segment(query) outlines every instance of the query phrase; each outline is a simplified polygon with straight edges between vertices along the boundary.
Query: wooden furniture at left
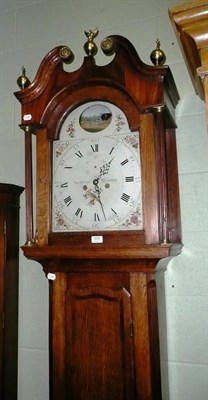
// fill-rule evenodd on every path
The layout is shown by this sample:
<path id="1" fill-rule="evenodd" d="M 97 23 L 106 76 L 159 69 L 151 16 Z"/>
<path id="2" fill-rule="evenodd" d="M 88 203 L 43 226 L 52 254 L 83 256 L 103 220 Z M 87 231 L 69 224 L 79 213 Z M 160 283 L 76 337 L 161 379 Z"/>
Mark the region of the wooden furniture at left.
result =
<path id="1" fill-rule="evenodd" d="M 17 400 L 17 376 L 18 332 L 18 290 L 19 236 L 19 208 L 20 198 L 23 188 L 15 185 L 1 183 L 0 186 L 0 400 Z"/>

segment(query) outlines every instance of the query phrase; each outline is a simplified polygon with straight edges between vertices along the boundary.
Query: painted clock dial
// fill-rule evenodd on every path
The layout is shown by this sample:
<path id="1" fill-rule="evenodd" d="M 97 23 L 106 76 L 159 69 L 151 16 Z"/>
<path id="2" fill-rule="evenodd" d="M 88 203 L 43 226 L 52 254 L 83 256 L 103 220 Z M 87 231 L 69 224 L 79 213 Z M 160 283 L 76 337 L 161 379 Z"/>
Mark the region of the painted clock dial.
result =
<path id="1" fill-rule="evenodd" d="M 53 142 L 53 156 L 52 231 L 57 232 L 111 230 L 143 230 L 141 180 L 139 137 L 138 132 L 131 132 L 125 115 L 118 107 L 107 102 L 98 101 L 86 103 L 78 107 L 69 114 L 63 123 L 58 141 Z"/>

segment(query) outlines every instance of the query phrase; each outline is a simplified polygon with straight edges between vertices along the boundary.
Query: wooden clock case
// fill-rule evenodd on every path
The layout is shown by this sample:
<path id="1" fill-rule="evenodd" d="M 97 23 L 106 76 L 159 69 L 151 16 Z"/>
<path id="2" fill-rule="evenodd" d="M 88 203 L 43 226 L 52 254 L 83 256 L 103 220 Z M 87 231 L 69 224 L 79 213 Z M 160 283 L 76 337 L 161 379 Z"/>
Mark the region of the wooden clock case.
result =
<path id="1" fill-rule="evenodd" d="M 40 262 L 50 282 L 50 399 L 103 400 L 121 399 L 156 400 L 161 399 L 160 365 L 155 274 L 159 260 L 179 254 L 181 249 L 180 210 L 174 113 L 179 97 L 170 69 L 166 66 L 150 66 L 143 63 L 130 42 L 125 37 L 113 35 L 105 39 L 101 46 L 105 53 L 114 53 L 113 61 L 104 66 L 97 66 L 92 55 L 85 56 L 82 66 L 76 71 L 66 72 L 62 66 L 70 50 L 64 46 L 59 46 L 50 51 L 43 60 L 32 83 L 15 94 L 22 105 L 22 118 L 21 127 L 25 133 L 27 243 L 22 248 L 25 256 Z M 70 111 L 81 104 L 95 100 L 113 103 L 125 113 L 131 130 L 139 132 L 142 182 L 144 230 L 139 231 L 64 233 L 51 233 L 52 141 L 58 139 L 61 125 Z M 33 233 L 32 134 L 36 135 L 36 234 Z M 103 243 L 91 244 L 92 235 L 103 235 Z"/>

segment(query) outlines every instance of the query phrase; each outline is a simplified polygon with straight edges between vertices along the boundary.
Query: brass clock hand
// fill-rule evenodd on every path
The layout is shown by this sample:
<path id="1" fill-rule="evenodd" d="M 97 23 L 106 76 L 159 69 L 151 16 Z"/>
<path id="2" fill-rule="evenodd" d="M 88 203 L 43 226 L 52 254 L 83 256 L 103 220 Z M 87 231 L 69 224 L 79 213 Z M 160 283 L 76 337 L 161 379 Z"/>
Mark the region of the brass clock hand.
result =
<path id="1" fill-rule="evenodd" d="M 103 205 L 101 201 L 100 195 L 101 191 L 98 185 L 99 181 L 99 178 L 97 178 L 93 180 L 93 183 L 95 187 L 95 191 L 97 195 L 97 197 L 96 197 L 101 207 L 104 218 L 106 221 L 106 217 Z"/>
<path id="2" fill-rule="evenodd" d="M 101 167 L 100 168 L 100 174 L 98 175 L 98 179 L 100 179 L 103 175 L 108 174 L 110 167 L 112 160 L 113 162 L 113 157 L 112 159 Z"/>

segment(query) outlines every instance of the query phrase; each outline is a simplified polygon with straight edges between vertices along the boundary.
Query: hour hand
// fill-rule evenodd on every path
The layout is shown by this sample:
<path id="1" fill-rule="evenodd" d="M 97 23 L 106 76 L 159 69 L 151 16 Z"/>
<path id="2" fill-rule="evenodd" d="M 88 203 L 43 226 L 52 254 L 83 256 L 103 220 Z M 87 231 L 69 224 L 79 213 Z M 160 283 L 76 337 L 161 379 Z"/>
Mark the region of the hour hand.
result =
<path id="1" fill-rule="evenodd" d="M 113 162 L 113 157 L 112 159 L 101 167 L 100 168 L 100 173 L 98 178 L 102 177 L 103 175 L 108 174 L 110 167 L 112 160 Z"/>
<path id="2" fill-rule="evenodd" d="M 103 205 L 101 201 L 100 195 L 101 193 L 101 191 L 98 185 L 99 181 L 99 178 L 95 178 L 93 181 L 93 185 L 95 186 L 95 190 L 97 197 L 97 199 L 101 207 L 104 218 L 106 221 L 106 217 Z"/>

